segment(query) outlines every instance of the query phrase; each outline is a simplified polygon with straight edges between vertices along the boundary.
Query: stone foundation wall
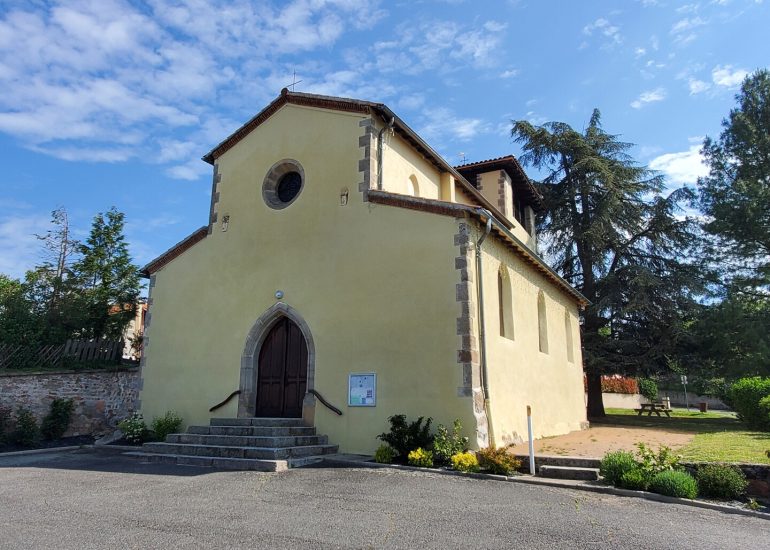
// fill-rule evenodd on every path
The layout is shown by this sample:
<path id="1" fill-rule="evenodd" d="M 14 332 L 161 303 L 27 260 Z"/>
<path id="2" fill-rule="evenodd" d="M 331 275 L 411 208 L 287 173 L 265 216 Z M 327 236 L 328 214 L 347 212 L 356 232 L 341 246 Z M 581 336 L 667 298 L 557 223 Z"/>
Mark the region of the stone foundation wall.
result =
<path id="1" fill-rule="evenodd" d="M 140 378 L 138 368 L 119 370 L 81 371 L 56 372 L 35 374 L 8 374 L 0 375 L 0 407 L 8 407 L 14 411 L 20 406 L 30 410 L 39 421 L 49 412 L 51 402 L 56 398 L 72 398 L 75 406 L 70 426 L 65 436 L 101 434 L 114 430 L 118 422 L 137 409 Z"/>

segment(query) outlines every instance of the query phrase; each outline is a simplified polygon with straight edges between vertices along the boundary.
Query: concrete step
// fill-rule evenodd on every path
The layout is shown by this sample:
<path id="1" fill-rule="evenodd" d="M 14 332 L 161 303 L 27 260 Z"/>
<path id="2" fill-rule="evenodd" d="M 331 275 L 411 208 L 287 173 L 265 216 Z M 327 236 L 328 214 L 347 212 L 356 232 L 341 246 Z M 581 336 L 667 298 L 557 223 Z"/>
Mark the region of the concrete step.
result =
<path id="1" fill-rule="evenodd" d="M 312 445 L 327 445 L 328 437 L 319 435 L 297 436 L 246 436 L 199 434 L 171 434 L 166 439 L 166 443 L 198 444 L 207 445 L 244 447 L 267 447 L 271 448 L 282 447 L 292 447 Z"/>
<path id="2" fill-rule="evenodd" d="M 232 458 L 263 459 L 275 460 L 301 457 L 305 456 L 329 454 L 337 452 L 339 446 L 333 445 L 308 445 L 288 447 L 252 447 L 199 444 L 165 443 L 147 443 L 142 448 L 146 452 L 175 455 Z"/>
<path id="3" fill-rule="evenodd" d="M 574 467 L 568 466 L 556 466 L 544 465 L 539 468 L 539 476 L 542 477 L 558 479 L 585 480 L 593 481 L 599 479 L 599 468 Z"/>
<path id="4" fill-rule="evenodd" d="M 135 451 L 122 454 L 140 459 L 146 462 L 183 465 L 212 468 L 235 470 L 247 470 L 269 472 L 278 472 L 288 470 L 289 464 L 287 460 L 252 459 L 197 456 L 157 453 L 152 453 Z"/>
<path id="5" fill-rule="evenodd" d="M 324 461 L 327 455 L 312 455 L 304 457 L 292 458 L 287 460 L 289 468 L 300 468 L 313 465 L 318 464 Z"/>
<path id="6" fill-rule="evenodd" d="M 211 426 L 249 426 L 272 427 L 301 427 L 305 426 L 303 418 L 211 418 L 210 423 Z"/>
<path id="7" fill-rule="evenodd" d="M 275 437 L 298 436 L 311 436 L 316 434 L 315 427 L 300 426 L 276 427 L 248 426 L 190 426 L 186 429 L 188 434 L 218 435 L 233 436 L 246 436 Z"/>

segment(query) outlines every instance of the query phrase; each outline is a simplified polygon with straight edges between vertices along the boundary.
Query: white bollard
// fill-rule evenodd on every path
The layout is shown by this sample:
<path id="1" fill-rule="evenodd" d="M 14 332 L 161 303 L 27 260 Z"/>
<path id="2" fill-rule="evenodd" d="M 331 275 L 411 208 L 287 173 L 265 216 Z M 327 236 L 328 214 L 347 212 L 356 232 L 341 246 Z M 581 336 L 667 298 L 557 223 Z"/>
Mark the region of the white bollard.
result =
<path id="1" fill-rule="evenodd" d="M 527 422 L 528 426 L 529 446 L 529 460 L 530 474 L 535 476 L 535 464 L 534 451 L 533 434 L 531 412 L 531 408 L 528 404 L 527 409 Z"/>

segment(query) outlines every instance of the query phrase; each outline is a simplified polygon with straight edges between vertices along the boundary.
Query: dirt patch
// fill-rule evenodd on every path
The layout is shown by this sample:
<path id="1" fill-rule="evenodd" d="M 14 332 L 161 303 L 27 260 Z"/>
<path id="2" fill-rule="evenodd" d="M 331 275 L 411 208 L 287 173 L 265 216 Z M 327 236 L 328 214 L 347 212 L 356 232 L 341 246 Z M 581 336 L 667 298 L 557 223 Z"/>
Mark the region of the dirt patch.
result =
<path id="1" fill-rule="evenodd" d="M 690 433 L 670 432 L 655 429 L 597 426 L 581 431 L 537 440 L 534 445 L 536 454 L 590 457 L 601 458 L 605 453 L 615 450 L 636 450 L 636 442 L 643 442 L 656 448 L 660 445 L 665 445 L 675 450 L 685 446 L 693 440 L 694 434 Z M 526 454 L 528 450 L 527 442 L 513 447 L 514 453 L 519 454 Z"/>

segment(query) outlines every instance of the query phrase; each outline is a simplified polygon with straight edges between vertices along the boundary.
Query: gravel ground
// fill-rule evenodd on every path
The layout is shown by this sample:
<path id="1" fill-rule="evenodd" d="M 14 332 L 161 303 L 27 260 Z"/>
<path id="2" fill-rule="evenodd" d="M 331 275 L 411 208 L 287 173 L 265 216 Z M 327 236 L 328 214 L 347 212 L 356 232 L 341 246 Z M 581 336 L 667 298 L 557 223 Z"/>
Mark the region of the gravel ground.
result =
<path id="1" fill-rule="evenodd" d="M 220 472 L 189 467 L 144 464 L 108 451 L 79 451 L 20 457 L 0 457 L 0 548 L 419 548 L 634 548 L 770 548 L 770 521 L 681 506 L 547 487 L 384 469 L 354 468 L 320 468 L 293 470 L 283 473 Z"/>

